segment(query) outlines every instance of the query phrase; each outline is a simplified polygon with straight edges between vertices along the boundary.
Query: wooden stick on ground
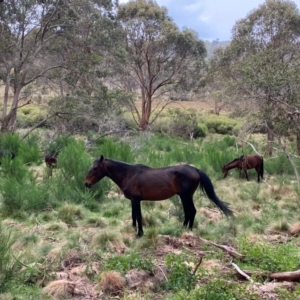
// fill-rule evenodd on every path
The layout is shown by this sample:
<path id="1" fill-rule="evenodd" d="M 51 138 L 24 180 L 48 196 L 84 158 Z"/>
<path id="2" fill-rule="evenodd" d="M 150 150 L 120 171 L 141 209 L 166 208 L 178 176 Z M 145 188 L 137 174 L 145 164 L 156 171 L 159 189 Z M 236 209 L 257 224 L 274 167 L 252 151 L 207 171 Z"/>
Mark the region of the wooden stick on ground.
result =
<path id="1" fill-rule="evenodd" d="M 237 272 L 252 283 L 254 282 L 252 278 L 240 269 L 235 263 L 231 262 L 231 265 L 235 268 Z"/>
<path id="2" fill-rule="evenodd" d="M 244 260 L 245 256 L 237 252 L 236 251 L 236 250 L 229 246 L 224 245 L 220 245 L 209 241 L 202 238 L 198 238 L 205 243 L 211 244 L 212 245 L 224 251 L 234 258 L 238 258 L 240 260 Z"/>

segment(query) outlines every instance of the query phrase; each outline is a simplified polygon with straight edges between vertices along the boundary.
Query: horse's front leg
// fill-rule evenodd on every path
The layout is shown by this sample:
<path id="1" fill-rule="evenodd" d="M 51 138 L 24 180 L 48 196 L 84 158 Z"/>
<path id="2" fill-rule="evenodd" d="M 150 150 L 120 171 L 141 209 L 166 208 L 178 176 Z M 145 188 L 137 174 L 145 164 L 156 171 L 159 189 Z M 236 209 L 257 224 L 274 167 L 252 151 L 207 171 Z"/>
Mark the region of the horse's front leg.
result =
<path id="1" fill-rule="evenodd" d="M 244 171 L 247 181 L 249 181 L 248 172 L 247 174 L 247 169 L 244 169 Z"/>
<path id="2" fill-rule="evenodd" d="M 131 202 L 132 216 L 132 225 L 135 229 L 136 227 L 136 220 L 137 222 L 136 217 L 134 207 L 132 200 Z"/>
<path id="3" fill-rule="evenodd" d="M 139 237 L 143 236 L 142 218 L 141 207 L 141 200 L 137 199 L 133 199 L 132 201 L 131 199 L 132 205 L 132 214 L 133 226 L 136 227 L 136 223 L 137 221 L 138 228 L 137 233 L 137 237 Z"/>

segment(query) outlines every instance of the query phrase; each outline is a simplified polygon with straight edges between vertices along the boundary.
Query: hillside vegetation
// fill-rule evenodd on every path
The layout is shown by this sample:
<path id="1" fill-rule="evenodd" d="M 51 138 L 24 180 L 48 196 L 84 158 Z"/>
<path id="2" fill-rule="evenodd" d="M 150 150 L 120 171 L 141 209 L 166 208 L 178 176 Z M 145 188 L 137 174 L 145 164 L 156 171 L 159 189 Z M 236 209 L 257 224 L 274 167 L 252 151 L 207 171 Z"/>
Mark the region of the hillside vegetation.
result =
<path id="1" fill-rule="evenodd" d="M 10 148 L 18 154 L 14 160 L 3 159 L 1 167 L 2 179 L 0 186 L 2 220 L 0 230 L 2 245 L 0 249 L 2 277 L 0 286 L 2 299 L 27 299 L 32 296 L 41 299 L 60 298 L 83 299 L 174 299 L 286 299 L 297 299 L 300 290 L 294 279 L 274 284 L 271 274 L 299 271 L 299 191 L 294 179 L 293 170 L 285 156 L 279 153 L 271 158 L 265 158 L 265 171 L 263 183 L 256 183 L 256 171 L 249 170 L 250 182 L 239 176 L 238 170 L 232 170 L 227 178 L 223 179 L 221 166 L 236 157 L 254 152 L 251 146 L 242 144 L 235 136 L 211 134 L 196 140 L 190 140 L 147 133 L 120 137 L 99 139 L 87 148 L 82 139 L 68 136 L 59 136 L 52 142 L 51 147 L 60 149 L 57 165 L 52 171 L 52 176 L 43 161 L 41 150 L 50 149 L 47 138 L 49 132 L 43 130 L 22 141 L 15 135 L 2 136 L 0 143 L 2 148 Z M 105 178 L 89 190 L 84 187 L 83 180 L 94 159 L 101 155 L 130 163 L 142 163 L 152 167 L 159 167 L 185 163 L 192 164 L 206 172 L 211 179 L 218 197 L 229 204 L 236 218 L 225 218 L 211 201 L 198 189 L 194 196 L 197 213 L 193 232 L 182 227 L 183 211 L 178 196 L 164 201 L 142 201 L 142 210 L 145 235 L 137 240 L 136 232 L 132 227 L 130 203 L 111 180 Z M 249 140 L 261 154 L 265 148 L 262 135 L 252 135 Z M 251 281 L 238 273 L 234 265 L 251 275 Z"/>

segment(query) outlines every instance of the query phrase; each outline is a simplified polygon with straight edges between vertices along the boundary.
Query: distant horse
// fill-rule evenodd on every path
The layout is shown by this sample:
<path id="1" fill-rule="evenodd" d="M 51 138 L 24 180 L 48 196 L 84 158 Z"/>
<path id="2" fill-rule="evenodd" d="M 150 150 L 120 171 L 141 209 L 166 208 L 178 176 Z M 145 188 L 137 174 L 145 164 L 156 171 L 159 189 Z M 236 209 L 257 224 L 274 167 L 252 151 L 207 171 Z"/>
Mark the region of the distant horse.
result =
<path id="1" fill-rule="evenodd" d="M 15 153 L 9 150 L 3 149 L 5 150 L 0 150 L 0 165 L 1 163 L 1 158 L 5 156 L 7 156 L 11 159 L 14 159 L 16 155 L 15 154 Z"/>
<path id="2" fill-rule="evenodd" d="M 44 158 L 45 164 L 46 162 L 47 167 L 52 168 L 56 167 L 57 163 L 57 157 L 58 153 L 56 152 L 53 152 L 46 154 Z"/>
<path id="3" fill-rule="evenodd" d="M 52 177 L 53 168 L 55 168 L 57 164 L 57 160 L 58 152 L 54 151 L 51 151 L 53 152 L 47 154 L 44 156 L 44 160 L 46 164 L 46 165 L 49 169 L 50 171 L 49 176 Z"/>
<path id="4" fill-rule="evenodd" d="M 233 212 L 216 196 L 211 180 L 203 171 L 192 166 L 183 164 L 179 165 L 160 168 L 153 168 L 140 164 L 128 164 L 117 160 L 106 159 L 101 155 L 100 159 L 95 160 L 88 173 L 84 181 L 85 186 L 89 188 L 106 176 L 116 183 L 124 194 L 125 197 L 131 200 L 132 212 L 132 224 L 135 229 L 138 225 L 137 236 L 143 236 L 142 217 L 140 202 L 143 200 L 157 201 L 167 199 L 176 194 L 181 198 L 184 214 L 184 220 L 183 225 L 192 229 L 196 212 L 193 200 L 193 195 L 199 185 L 203 192 L 205 192 L 209 199 L 213 201 L 226 216 L 233 216 Z"/>
<path id="5" fill-rule="evenodd" d="M 229 170 L 234 169 L 232 168 L 237 168 L 241 171 L 242 170 L 245 174 L 247 180 L 249 181 L 247 170 L 255 168 L 258 178 L 257 176 L 257 181 L 260 182 L 260 178 L 264 179 L 263 178 L 264 172 L 264 164 L 263 157 L 257 154 L 253 154 L 251 155 L 243 155 L 238 158 L 236 158 L 222 167 L 222 171 L 224 174 L 224 179 L 228 174 Z"/>

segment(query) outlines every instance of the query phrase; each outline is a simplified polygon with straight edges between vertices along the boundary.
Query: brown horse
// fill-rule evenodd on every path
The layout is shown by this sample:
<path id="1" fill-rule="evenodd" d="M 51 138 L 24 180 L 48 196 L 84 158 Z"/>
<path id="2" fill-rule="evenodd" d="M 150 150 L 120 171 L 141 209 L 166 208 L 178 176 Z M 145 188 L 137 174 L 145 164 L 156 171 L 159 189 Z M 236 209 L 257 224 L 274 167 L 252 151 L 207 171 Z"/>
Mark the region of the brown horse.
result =
<path id="1" fill-rule="evenodd" d="M 57 164 L 57 157 L 58 153 L 56 152 L 53 152 L 46 154 L 44 158 L 44 160 L 46 164 L 46 166 L 50 168 L 54 168 Z"/>
<path id="2" fill-rule="evenodd" d="M 257 181 L 260 182 L 260 178 L 264 179 L 263 178 L 264 170 L 264 164 L 263 157 L 257 154 L 254 154 L 250 155 L 243 155 L 233 160 L 222 167 L 222 171 L 224 174 L 224 179 L 228 174 L 229 170 L 233 169 L 234 168 L 238 168 L 241 172 L 241 170 L 244 171 L 247 180 L 249 181 L 247 170 L 255 168 L 258 178 L 257 176 Z"/>
<path id="3" fill-rule="evenodd" d="M 216 196 L 212 183 L 209 177 L 201 170 L 189 165 L 179 165 L 161 168 L 151 168 L 147 166 L 139 164 L 128 164 L 117 160 L 106 159 L 101 155 L 100 159 L 95 160 L 88 173 L 84 181 L 85 186 L 89 188 L 106 176 L 118 185 L 125 197 L 131 200 L 133 228 L 137 226 L 137 236 L 143 236 L 142 217 L 140 202 L 143 200 L 157 201 L 167 199 L 176 194 L 181 198 L 185 218 L 184 219 L 183 225 L 192 229 L 196 212 L 193 200 L 193 195 L 199 185 L 203 192 L 205 192 L 209 199 L 213 201 L 226 216 L 232 216 L 233 212 Z"/>

